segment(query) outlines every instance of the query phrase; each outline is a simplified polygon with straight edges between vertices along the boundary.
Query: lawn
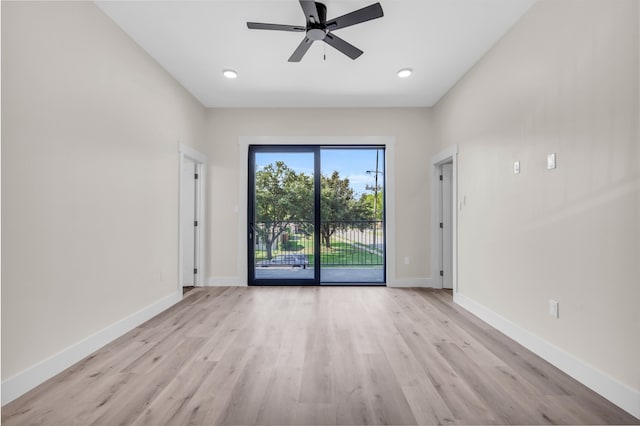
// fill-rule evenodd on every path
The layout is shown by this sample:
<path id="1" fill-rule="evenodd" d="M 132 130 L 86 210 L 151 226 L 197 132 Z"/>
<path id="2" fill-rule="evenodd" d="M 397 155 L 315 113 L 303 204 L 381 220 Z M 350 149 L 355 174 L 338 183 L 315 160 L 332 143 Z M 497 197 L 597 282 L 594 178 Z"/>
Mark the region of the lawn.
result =
<path id="1" fill-rule="evenodd" d="M 343 241 L 333 241 L 330 250 L 324 246 L 321 247 L 321 265 L 332 266 L 371 266 L 383 264 L 383 257 L 367 250 L 357 245 Z M 279 244 L 278 250 L 273 250 L 273 256 L 284 254 L 303 254 L 307 256 L 310 266 L 314 263 L 313 254 L 313 237 L 300 238 L 302 239 L 291 240 L 284 244 Z M 266 259 L 266 250 L 255 250 L 255 259 L 256 263 Z M 286 250 L 281 249 L 286 247 Z"/>

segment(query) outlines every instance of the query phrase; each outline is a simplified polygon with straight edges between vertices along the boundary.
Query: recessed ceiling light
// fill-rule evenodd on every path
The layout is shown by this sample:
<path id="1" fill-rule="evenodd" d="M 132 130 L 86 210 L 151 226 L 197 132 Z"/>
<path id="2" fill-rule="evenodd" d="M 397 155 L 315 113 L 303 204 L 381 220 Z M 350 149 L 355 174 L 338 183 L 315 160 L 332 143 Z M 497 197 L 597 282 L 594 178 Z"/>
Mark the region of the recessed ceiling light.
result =
<path id="1" fill-rule="evenodd" d="M 400 70 L 399 70 L 397 74 L 399 78 L 405 78 L 411 76 L 412 72 L 413 71 L 409 68 L 405 68 Z"/>
<path id="2" fill-rule="evenodd" d="M 238 73 L 236 71 L 229 69 L 225 69 L 224 71 L 223 69 L 223 74 L 226 78 L 230 79 L 234 79 L 238 77 Z"/>

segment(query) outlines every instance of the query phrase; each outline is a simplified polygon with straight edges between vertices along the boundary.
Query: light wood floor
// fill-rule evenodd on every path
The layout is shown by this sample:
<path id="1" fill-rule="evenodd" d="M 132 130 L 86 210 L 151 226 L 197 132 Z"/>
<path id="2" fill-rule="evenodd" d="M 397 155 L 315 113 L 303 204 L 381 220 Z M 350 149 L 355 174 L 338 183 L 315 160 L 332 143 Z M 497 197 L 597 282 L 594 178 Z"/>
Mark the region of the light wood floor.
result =
<path id="1" fill-rule="evenodd" d="M 3 425 L 47 424 L 58 425 L 270 424 L 619 424 L 639 422 L 492 328 L 452 304 L 450 292 L 419 289 L 315 287 L 200 288 L 189 292 L 183 301 L 1 409 Z"/>

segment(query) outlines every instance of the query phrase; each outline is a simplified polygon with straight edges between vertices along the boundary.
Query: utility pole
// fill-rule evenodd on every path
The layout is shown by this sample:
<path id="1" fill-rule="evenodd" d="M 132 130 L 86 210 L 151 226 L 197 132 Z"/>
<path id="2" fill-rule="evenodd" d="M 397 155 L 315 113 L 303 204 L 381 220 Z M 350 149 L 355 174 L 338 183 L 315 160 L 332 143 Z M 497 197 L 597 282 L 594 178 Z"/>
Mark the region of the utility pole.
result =
<path id="1" fill-rule="evenodd" d="M 374 173 L 375 185 L 372 187 L 368 185 L 366 187 L 367 190 L 374 190 L 374 224 L 375 224 L 373 236 L 373 245 L 376 250 L 378 245 L 376 244 L 378 223 L 377 218 L 377 208 L 378 192 L 380 188 L 378 184 L 378 175 L 382 173 L 379 169 L 379 150 L 376 150 L 376 161 L 375 170 L 367 170 L 366 173 L 370 174 Z"/>

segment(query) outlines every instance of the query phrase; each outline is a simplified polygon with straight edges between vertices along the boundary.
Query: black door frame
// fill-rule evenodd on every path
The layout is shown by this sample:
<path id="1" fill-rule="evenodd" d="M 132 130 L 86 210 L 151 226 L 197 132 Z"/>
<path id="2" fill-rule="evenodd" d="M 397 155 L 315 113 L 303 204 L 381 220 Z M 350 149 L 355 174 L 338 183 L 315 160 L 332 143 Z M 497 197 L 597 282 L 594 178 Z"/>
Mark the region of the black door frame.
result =
<path id="1" fill-rule="evenodd" d="M 297 145 L 248 145 L 248 159 L 247 228 L 247 247 L 248 285 L 255 286 L 267 285 L 271 286 L 306 285 L 314 286 L 325 285 L 340 285 L 329 283 L 322 284 L 321 279 L 321 240 L 319 236 L 321 221 L 321 149 L 378 149 L 383 151 L 383 164 L 386 164 L 386 149 L 385 145 Z M 255 153 L 314 153 L 314 220 L 314 277 L 310 279 L 255 279 L 255 245 L 254 240 L 255 236 L 253 224 L 255 220 Z M 384 232 L 383 259 L 383 281 L 379 283 L 371 283 L 371 285 L 386 286 L 387 265 L 386 230 L 386 178 L 383 172 L 383 185 L 385 192 L 382 198 L 383 206 L 383 213 L 382 217 Z"/>
<path id="2" fill-rule="evenodd" d="M 249 145 L 248 169 L 249 173 L 248 180 L 248 224 L 247 242 L 248 272 L 248 285 L 319 285 L 320 277 L 320 263 L 319 259 L 320 243 L 319 238 L 314 238 L 314 277 L 311 279 L 258 279 L 255 276 L 255 249 L 253 224 L 255 220 L 255 153 L 312 153 L 314 157 L 314 235 L 319 228 L 320 212 L 320 180 L 315 178 L 320 172 L 320 146 L 304 145 Z"/>

